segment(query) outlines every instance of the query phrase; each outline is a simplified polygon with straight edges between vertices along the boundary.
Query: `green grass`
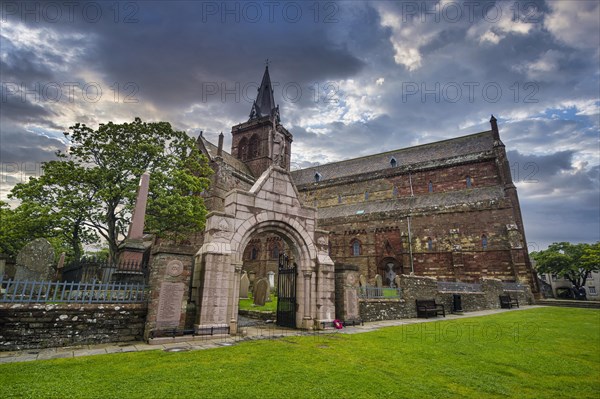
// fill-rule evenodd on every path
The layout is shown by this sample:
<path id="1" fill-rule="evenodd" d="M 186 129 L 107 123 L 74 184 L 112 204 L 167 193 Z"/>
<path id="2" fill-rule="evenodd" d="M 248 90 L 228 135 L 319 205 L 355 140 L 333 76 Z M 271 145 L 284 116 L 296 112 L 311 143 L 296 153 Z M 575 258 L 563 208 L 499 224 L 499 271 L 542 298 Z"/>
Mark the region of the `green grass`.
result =
<path id="1" fill-rule="evenodd" d="M 398 290 L 395 288 L 382 288 L 384 298 L 385 297 L 398 297 Z"/>
<path id="2" fill-rule="evenodd" d="M 386 328 L 373 332 L 353 335 L 335 334 L 246 342 L 229 347 L 181 353 L 167 353 L 160 351 L 107 355 L 0 365 L 0 389 L 2 398 L 223 398 L 451 398 L 597 398 L 600 391 L 600 311 L 584 309 L 540 308 L 481 317 Z"/>
<path id="3" fill-rule="evenodd" d="M 248 293 L 249 299 L 239 299 L 239 309 L 244 310 L 266 311 L 277 312 L 277 298 L 274 294 L 270 294 L 271 302 L 266 302 L 264 306 L 255 306 L 253 303 L 252 293 Z"/>

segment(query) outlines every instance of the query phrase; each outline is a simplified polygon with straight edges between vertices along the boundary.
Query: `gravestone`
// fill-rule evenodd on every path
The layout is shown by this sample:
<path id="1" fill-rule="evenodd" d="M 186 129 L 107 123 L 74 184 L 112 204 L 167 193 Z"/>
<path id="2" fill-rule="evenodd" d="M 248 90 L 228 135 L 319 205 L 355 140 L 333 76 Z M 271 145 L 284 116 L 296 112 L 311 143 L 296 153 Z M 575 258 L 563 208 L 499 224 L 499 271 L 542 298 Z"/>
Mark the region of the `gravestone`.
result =
<path id="1" fill-rule="evenodd" d="M 64 265 L 66 253 L 64 252 L 62 252 L 59 258 L 59 260 L 56 269 L 56 279 L 60 281 L 62 278 L 62 272 Z"/>
<path id="2" fill-rule="evenodd" d="M 245 271 L 241 277 L 240 282 L 239 298 L 248 298 L 249 284 L 250 284 L 248 276 L 246 272 Z"/>
<path id="3" fill-rule="evenodd" d="M 7 277 L 6 266 L 6 261 L 7 255 L 0 253 L 0 278 L 2 278 Z"/>
<path id="4" fill-rule="evenodd" d="M 267 280 L 263 278 L 256 281 L 255 288 L 253 293 L 254 299 L 254 305 L 259 306 L 264 306 L 267 300 L 269 293 L 269 284 Z"/>
<path id="5" fill-rule="evenodd" d="M 275 273 L 273 271 L 269 271 L 268 273 L 267 271 L 267 277 L 269 284 L 269 293 L 274 291 L 275 278 L 274 280 Z M 271 302 L 271 296 L 269 295 L 267 295 L 266 301 L 269 302 Z"/>
<path id="6" fill-rule="evenodd" d="M 394 278 L 394 283 L 396 288 L 400 287 L 401 279 L 399 275 L 396 275 Z"/>
<path id="7" fill-rule="evenodd" d="M 250 285 L 250 288 L 252 289 L 252 293 L 254 291 L 256 278 L 256 272 L 254 271 L 249 271 L 248 274 L 249 281 Z"/>
<path id="8" fill-rule="evenodd" d="M 375 277 L 375 285 L 377 288 L 381 288 L 382 286 L 382 278 L 378 273 Z"/>
<path id="9" fill-rule="evenodd" d="M 49 242 L 43 238 L 38 238 L 25 245 L 18 254 L 16 260 L 16 267 L 15 280 L 26 280 L 49 281 L 54 279 L 55 273 L 53 266 L 54 262 L 54 250 Z"/>
<path id="10" fill-rule="evenodd" d="M 365 276 L 361 274 L 359 277 L 359 281 L 360 287 L 364 287 L 363 288 L 367 286 L 367 284 Z"/>

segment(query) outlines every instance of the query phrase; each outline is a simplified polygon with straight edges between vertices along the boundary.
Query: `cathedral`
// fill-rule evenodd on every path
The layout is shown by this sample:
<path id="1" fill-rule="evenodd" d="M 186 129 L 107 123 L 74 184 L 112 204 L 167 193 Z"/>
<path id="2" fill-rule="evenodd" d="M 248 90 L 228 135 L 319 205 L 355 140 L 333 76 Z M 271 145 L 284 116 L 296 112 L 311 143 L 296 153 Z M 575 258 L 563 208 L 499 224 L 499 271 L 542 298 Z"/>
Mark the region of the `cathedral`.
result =
<path id="1" fill-rule="evenodd" d="M 287 171 L 292 179 L 295 191 L 303 206 L 316 210 L 316 229 L 328 235 L 326 252 L 334 262 L 355 265 L 367 282 L 373 284 L 377 275 L 381 277 L 384 286 L 393 287 L 395 276 L 400 274 L 433 277 L 440 281 L 477 282 L 484 278 L 493 278 L 508 282 L 519 282 L 529 285 L 537 293 L 537 281 L 530 262 L 516 187 L 513 183 L 504 145 L 501 140 L 496 118 L 490 118 L 490 130 L 442 141 L 291 171 L 290 162 L 293 135 L 282 125 L 279 108 L 275 102 L 267 66 L 247 121 L 231 127 L 232 145 L 230 153 L 223 149 L 223 134 L 215 146 L 200 135 L 197 144 L 207 157 L 214 172 L 210 191 L 205 198 L 208 211 L 217 213 L 225 211 L 227 194 L 234 190 L 249 191 L 269 168 L 276 167 Z M 288 252 L 287 243 L 279 235 L 266 233 L 254 236 L 241 251 L 242 270 L 258 278 L 277 271 L 279 255 Z M 279 199 L 271 198 L 277 206 Z"/>

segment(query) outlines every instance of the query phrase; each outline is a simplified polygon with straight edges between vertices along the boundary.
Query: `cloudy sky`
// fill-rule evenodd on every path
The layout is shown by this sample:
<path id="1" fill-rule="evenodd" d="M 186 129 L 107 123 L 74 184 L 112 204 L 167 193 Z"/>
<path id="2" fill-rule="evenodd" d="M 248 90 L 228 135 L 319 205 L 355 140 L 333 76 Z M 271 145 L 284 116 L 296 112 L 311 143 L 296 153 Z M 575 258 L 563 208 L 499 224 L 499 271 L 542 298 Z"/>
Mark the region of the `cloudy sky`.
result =
<path id="1" fill-rule="evenodd" d="M 293 161 L 295 169 L 489 130 L 490 114 L 497 116 L 519 192 L 530 250 L 543 249 L 554 241 L 593 242 L 600 239 L 599 126 L 600 7 L 597 1 L 438 1 L 367 2 L 229 1 L 19 2 L 1 2 L 0 55 L 1 76 L 0 123 L 1 200 L 14 184 L 40 172 L 40 164 L 65 146 L 62 133 L 77 121 L 97 128 L 98 123 L 131 121 L 136 115 L 147 121 L 164 120 L 196 137 L 201 130 L 215 143 L 218 134 L 247 119 L 267 58 L 284 125 L 294 134 Z"/>

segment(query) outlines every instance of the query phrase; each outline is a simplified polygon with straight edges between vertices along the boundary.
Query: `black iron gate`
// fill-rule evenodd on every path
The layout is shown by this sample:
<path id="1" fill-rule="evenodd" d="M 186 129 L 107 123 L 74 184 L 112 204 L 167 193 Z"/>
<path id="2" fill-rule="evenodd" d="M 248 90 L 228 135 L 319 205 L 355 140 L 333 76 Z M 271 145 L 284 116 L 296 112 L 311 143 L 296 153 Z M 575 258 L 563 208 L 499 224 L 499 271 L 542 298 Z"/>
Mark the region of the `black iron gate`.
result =
<path id="1" fill-rule="evenodd" d="M 296 328 L 296 275 L 297 269 L 296 265 L 290 262 L 288 256 L 282 253 L 279 257 L 278 278 L 278 292 L 277 315 L 277 325 L 285 327 Z"/>

